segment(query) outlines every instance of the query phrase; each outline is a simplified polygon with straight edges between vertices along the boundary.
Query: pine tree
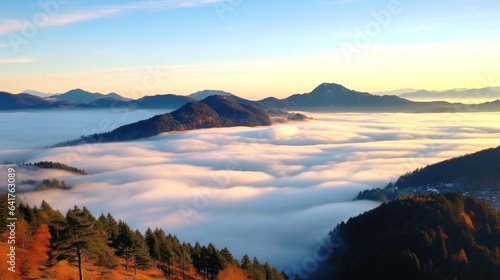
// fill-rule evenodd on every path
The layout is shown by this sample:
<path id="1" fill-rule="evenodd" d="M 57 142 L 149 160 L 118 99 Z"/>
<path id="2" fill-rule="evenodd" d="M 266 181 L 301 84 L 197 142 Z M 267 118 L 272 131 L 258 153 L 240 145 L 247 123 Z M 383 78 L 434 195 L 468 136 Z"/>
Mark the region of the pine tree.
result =
<path id="1" fill-rule="evenodd" d="M 37 208 L 35 207 L 32 208 L 28 205 L 21 203 L 18 208 L 21 213 L 22 216 L 29 224 L 38 226 L 37 223 L 37 218 L 36 216 Z"/>
<path id="2" fill-rule="evenodd" d="M 266 275 L 262 265 L 257 258 L 258 257 L 254 257 L 253 260 L 252 264 L 252 268 L 251 273 L 249 273 L 250 278 L 254 280 L 266 280 Z"/>
<path id="3" fill-rule="evenodd" d="M 114 217 L 109 213 L 105 216 L 102 212 L 98 219 L 98 221 L 102 226 L 104 230 L 105 230 L 109 240 L 111 242 L 117 237 L 119 230 L 118 222 L 114 219 Z"/>
<path id="4" fill-rule="evenodd" d="M 134 252 L 134 243 L 132 230 L 130 228 L 125 222 L 119 220 L 118 225 L 118 234 L 114 240 L 112 240 L 112 245 L 116 250 L 116 254 L 121 257 L 124 257 L 126 262 L 126 272 L 129 268 L 129 262 Z"/>
<path id="5" fill-rule="evenodd" d="M 237 264 L 237 261 L 229 250 L 225 247 L 220 251 L 220 253 L 224 260 L 227 264 Z"/>
<path id="6" fill-rule="evenodd" d="M 212 243 L 209 243 L 207 247 L 208 257 L 208 269 L 209 275 L 211 279 L 214 279 L 218 273 L 226 267 L 227 263 L 226 261 L 221 254 L 215 247 Z"/>
<path id="7" fill-rule="evenodd" d="M 61 239 L 56 246 L 58 252 L 59 258 L 67 258 L 71 261 L 77 260 L 79 272 L 79 279 L 83 280 L 83 259 L 88 255 L 93 256 L 100 251 L 97 251 L 107 244 L 101 244 L 102 239 L 94 227 L 95 219 L 86 208 L 80 209 L 76 206 L 74 208 L 67 211 L 66 218 L 66 225 L 61 234 Z"/>
<path id="8" fill-rule="evenodd" d="M 149 253 L 151 257 L 155 260 L 159 260 L 159 245 L 156 236 L 150 228 L 147 228 L 146 232 L 145 233 L 145 240 L 148 247 Z"/>
<path id="9" fill-rule="evenodd" d="M 50 232 L 53 239 L 52 242 L 58 241 L 60 237 L 60 232 L 64 229 L 66 225 L 66 221 L 64 215 L 60 211 L 54 210 L 44 199 L 40 205 L 39 214 L 39 219 L 41 223 L 46 223 L 49 227 Z"/>
<path id="10" fill-rule="evenodd" d="M 158 260 L 160 263 L 160 267 L 163 271 L 166 276 L 173 276 L 173 265 L 172 261 L 174 253 L 170 245 L 171 243 L 167 238 L 164 231 L 161 229 L 156 228 L 153 233 L 157 242 L 159 250 L 158 253 Z"/>
<path id="11" fill-rule="evenodd" d="M 252 268 L 252 263 L 248 255 L 246 254 L 242 257 L 241 262 L 241 268 L 246 271 L 247 274 L 249 274 L 249 272 Z"/>
<path id="12" fill-rule="evenodd" d="M 283 274 L 270 265 L 269 262 L 266 262 L 263 267 L 264 272 L 266 276 L 266 280 L 283 280 Z"/>
<path id="13" fill-rule="evenodd" d="M 191 252 L 191 256 L 193 263 L 193 265 L 196 270 L 199 274 L 202 274 L 203 265 L 202 252 L 202 246 L 198 243 L 200 242 L 196 242 L 194 246 L 192 247 Z"/>
<path id="14" fill-rule="evenodd" d="M 191 249 L 189 244 L 183 243 L 180 248 L 179 264 L 180 264 L 183 274 L 183 280 L 187 277 L 185 272 L 193 268 L 193 261 L 191 257 Z"/>
<path id="15" fill-rule="evenodd" d="M 133 233 L 132 237 L 133 245 L 134 250 L 133 251 L 135 273 L 136 275 L 136 270 L 137 268 L 142 269 L 147 269 L 151 267 L 151 263 L 152 263 L 148 248 L 148 246 L 143 235 L 141 234 L 139 230 L 137 230 Z"/>

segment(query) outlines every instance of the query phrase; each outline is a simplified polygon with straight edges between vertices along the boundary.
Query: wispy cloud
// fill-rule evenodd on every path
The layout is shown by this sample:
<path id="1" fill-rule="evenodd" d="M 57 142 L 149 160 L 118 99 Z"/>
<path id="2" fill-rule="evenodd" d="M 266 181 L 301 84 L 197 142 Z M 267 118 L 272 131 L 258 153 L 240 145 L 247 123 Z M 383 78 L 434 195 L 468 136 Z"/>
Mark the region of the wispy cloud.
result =
<path id="1" fill-rule="evenodd" d="M 61 13 L 51 16 L 50 19 L 43 27 L 56 26 L 61 26 L 96 19 L 117 16 L 129 12 L 142 10 L 145 11 L 154 11 L 201 6 L 226 1 L 228 0 L 192 0 L 188 1 L 182 0 L 164 0 L 162 1 L 143 1 L 122 5 L 106 6 L 92 7 L 76 11 L 70 11 L 66 13 Z M 6 35 L 13 32 L 20 31 L 31 23 L 25 20 L 13 19 L 0 20 L 0 35 Z"/>
<path id="2" fill-rule="evenodd" d="M 20 20 L 14 19 L 2 19 L 4 20 L 0 20 L 0 35 L 5 35 L 15 31 L 22 30 L 27 24 L 27 22 L 24 22 Z"/>
<path id="3" fill-rule="evenodd" d="M 19 58 L 0 58 L 0 64 L 8 64 L 25 63 L 29 63 L 35 61 L 35 59 L 34 58 L 26 57 L 23 57 Z"/>

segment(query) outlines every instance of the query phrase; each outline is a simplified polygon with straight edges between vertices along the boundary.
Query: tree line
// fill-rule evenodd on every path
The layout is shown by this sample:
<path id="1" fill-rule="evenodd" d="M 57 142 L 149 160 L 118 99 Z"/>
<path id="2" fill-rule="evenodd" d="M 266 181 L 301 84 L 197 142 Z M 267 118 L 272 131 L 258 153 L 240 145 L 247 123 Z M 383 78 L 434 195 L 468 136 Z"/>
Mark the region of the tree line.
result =
<path id="1" fill-rule="evenodd" d="M 67 165 L 59 162 L 47 161 L 39 161 L 41 162 L 29 163 L 18 163 L 18 166 L 25 166 L 29 167 L 32 166 L 45 169 L 56 169 L 63 170 L 83 175 L 87 175 L 86 171 L 85 170 L 70 166 Z"/>
<path id="2" fill-rule="evenodd" d="M 329 234 L 333 237 L 342 240 L 342 245 L 325 263 L 313 279 L 497 279 L 500 274 L 500 213 L 486 202 L 455 192 L 439 194 L 412 195 L 391 201 L 340 224 Z"/>
<path id="3" fill-rule="evenodd" d="M 216 280 L 231 279 L 280 280 L 287 279 L 285 275 L 267 262 L 261 263 L 255 256 L 252 260 L 247 254 L 240 260 L 236 259 L 227 248 L 218 249 L 211 243 L 203 246 L 197 242 L 193 245 L 179 240 L 177 236 L 166 233 L 162 228 L 148 229 L 143 233 L 136 229 L 132 229 L 126 222 L 115 219 L 110 213 L 101 215 L 96 218 L 86 207 L 80 208 L 76 206 L 68 210 L 65 215 L 51 207 L 47 202 L 43 201 L 41 205 L 32 207 L 22 203 L 18 204 L 15 215 L 18 219 L 16 232 L 23 255 L 19 257 L 17 273 L 21 277 L 33 277 L 33 273 L 55 265 L 64 259 L 78 267 L 78 279 L 84 279 L 84 266 L 89 260 L 101 269 L 103 275 L 110 273 L 120 265 L 119 259 L 123 259 L 125 270 L 137 273 L 137 270 L 158 269 L 166 279 L 179 279 L 179 273 L 183 279 L 192 279 L 193 272 L 204 279 Z M 6 208 L 7 194 L 0 194 L 0 201 L 4 202 L 0 208 L 0 224 L 3 234 L 0 242 L 6 243 L 8 235 L 7 223 L 8 209 Z"/>

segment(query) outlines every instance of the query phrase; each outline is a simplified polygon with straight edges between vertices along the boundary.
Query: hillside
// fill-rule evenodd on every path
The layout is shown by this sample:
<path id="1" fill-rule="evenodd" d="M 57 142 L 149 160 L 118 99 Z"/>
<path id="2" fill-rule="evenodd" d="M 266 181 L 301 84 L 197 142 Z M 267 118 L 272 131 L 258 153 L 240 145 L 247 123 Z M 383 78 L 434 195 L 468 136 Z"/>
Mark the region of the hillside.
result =
<path id="1" fill-rule="evenodd" d="M 75 173 L 82 175 L 87 175 L 87 174 L 84 170 L 76 168 L 76 167 L 69 166 L 65 164 L 59 162 L 45 161 L 39 161 L 41 162 L 29 163 L 18 163 L 17 166 L 24 167 L 30 167 L 46 169 L 55 169 L 62 170 Z"/>
<path id="2" fill-rule="evenodd" d="M 181 242 L 177 236 L 165 233 L 163 229 L 157 228 L 153 230 L 149 228 L 143 233 L 138 230 L 134 230 L 125 222 L 114 218 L 110 213 L 106 215 L 102 214 L 96 219 L 87 208 L 73 207 L 64 215 L 44 201 L 38 206 L 30 206 L 17 201 L 15 213 L 10 214 L 7 202 L 0 206 L 0 250 L 5 253 L 0 255 L 0 279 L 139 279 L 212 280 L 216 278 L 220 280 L 235 280 L 233 276 L 235 271 L 247 278 L 269 280 L 284 280 L 284 275 L 267 262 L 262 263 L 255 257 L 251 261 L 249 256 L 245 255 L 238 261 L 227 248 L 218 249 L 211 243 L 204 245 Z M 15 233 L 17 237 L 15 254 L 16 260 L 14 272 L 8 270 L 10 266 L 7 253 L 11 250 L 8 241 L 11 234 L 7 224 L 7 217 L 17 217 Z M 7 193 L 0 193 L 0 201 L 7 201 Z"/>
<path id="3" fill-rule="evenodd" d="M 253 126 L 270 125 L 271 122 L 266 112 L 261 109 L 251 105 L 247 105 L 238 103 L 231 98 L 226 96 L 210 96 L 201 101 L 201 102 L 207 105 L 214 110 L 219 115 L 222 126 Z"/>
<path id="4" fill-rule="evenodd" d="M 76 105 L 77 108 L 84 108 L 109 109 L 124 108 L 129 107 L 130 103 L 125 100 L 121 100 L 107 97 L 103 98 L 101 98 L 94 101 L 89 102 Z"/>
<path id="5" fill-rule="evenodd" d="M 10 110 L 31 108 L 32 109 L 44 109 L 53 107 L 53 103 L 50 102 L 40 97 L 39 97 L 25 93 L 19 94 L 12 94 L 5 92 L 0 92 L 0 110 Z"/>
<path id="6" fill-rule="evenodd" d="M 200 102 L 196 101 L 187 103 L 177 110 L 170 113 L 155 116 L 149 119 L 122 126 L 110 132 L 85 136 L 79 139 L 57 144 L 54 146 L 68 146 L 89 143 L 111 142 L 118 141 L 126 141 L 154 136 L 165 132 L 191 130 L 195 129 L 219 127 L 244 126 L 266 126 L 271 124 L 268 114 L 263 110 L 250 105 L 242 105 L 225 96 L 210 96 Z"/>
<path id="7" fill-rule="evenodd" d="M 128 99 L 121 96 L 115 93 L 104 94 L 100 93 L 93 93 L 86 91 L 82 89 L 74 89 L 64 93 L 56 95 L 52 95 L 51 98 L 58 100 L 62 100 L 74 102 L 79 103 L 87 103 L 95 101 L 100 99 L 105 98 L 123 101 L 127 101 Z"/>
<path id="8" fill-rule="evenodd" d="M 500 214 L 485 202 L 456 193 L 411 196 L 393 201 L 340 224 L 330 234 L 330 239 L 337 241 L 339 245 L 320 267 L 316 274 L 307 279 L 497 279 L 500 274 Z"/>
<path id="9" fill-rule="evenodd" d="M 24 93 L 39 97 L 44 98 L 48 97 L 53 95 L 53 94 L 41 92 L 39 91 L 28 89 L 21 91 L 20 94 Z"/>
<path id="10" fill-rule="evenodd" d="M 225 96 L 236 97 L 233 94 L 225 91 L 219 90 L 203 90 L 189 95 L 189 97 L 195 100 L 197 100 L 199 101 L 204 99 L 210 96 L 216 95 Z"/>
<path id="11" fill-rule="evenodd" d="M 385 202 L 410 194 L 419 194 L 432 192 L 455 191 L 461 192 L 489 202 L 495 208 L 500 209 L 500 147 L 484 150 L 450 159 L 415 170 L 399 177 L 397 181 L 389 183 L 384 189 L 376 188 L 369 190 L 365 190 L 358 193 L 356 200 L 372 200 Z"/>
<path id="12" fill-rule="evenodd" d="M 355 91 L 348 89 L 341 85 L 330 83 L 323 83 L 309 93 L 303 94 L 296 94 L 284 99 L 286 101 L 301 109 L 332 109 L 345 107 L 344 108 L 381 108 L 402 107 L 411 105 L 412 102 L 395 96 L 378 96 Z"/>
<path id="13" fill-rule="evenodd" d="M 447 160 L 421 168 L 400 177 L 393 186 L 404 189 L 427 185 L 450 184 L 457 184 L 465 186 L 468 190 L 473 190 L 489 188 L 500 190 L 500 147 L 483 150 L 475 153 Z"/>
<path id="14" fill-rule="evenodd" d="M 189 102 L 195 101 L 190 97 L 171 94 L 164 94 L 166 95 L 145 96 L 139 99 L 130 102 L 131 108 L 148 109 L 174 109 L 179 108 Z"/>

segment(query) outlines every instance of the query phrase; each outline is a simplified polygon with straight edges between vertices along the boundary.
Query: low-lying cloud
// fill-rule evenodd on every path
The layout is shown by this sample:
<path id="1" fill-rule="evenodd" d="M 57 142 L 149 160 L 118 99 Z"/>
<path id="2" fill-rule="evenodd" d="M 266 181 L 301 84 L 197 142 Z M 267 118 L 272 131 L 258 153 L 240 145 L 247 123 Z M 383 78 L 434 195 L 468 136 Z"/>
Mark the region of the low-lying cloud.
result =
<path id="1" fill-rule="evenodd" d="M 317 239 L 326 235 L 337 223 L 375 207 L 378 203 L 352 200 L 359 191 L 369 188 L 382 187 L 405 172 L 452 157 L 498 145 L 500 137 L 500 118 L 495 114 L 353 114 L 313 114 L 314 120 L 266 127 L 246 127 L 222 128 L 168 133 L 142 140 L 120 143 L 110 143 L 48 149 L 31 149 L 68 139 L 68 131 L 63 129 L 71 123 L 92 129 L 99 117 L 95 112 L 62 112 L 55 114 L 36 113 L 4 114 L 7 118 L 18 118 L 16 123 L 2 121 L 0 128 L 20 137 L 29 137 L 29 145 L 18 144 L 15 136 L 7 137 L 1 142 L 0 156 L 5 160 L 24 161 L 57 161 L 86 170 L 91 175 L 83 176 L 58 171 L 18 172 L 23 179 L 57 178 L 72 186 L 72 190 L 53 190 L 25 193 L 20 196 L 30 204 L 40 204 L 43 199 L 64 213 L 75 205 L 86 206 L 96 215 L 109 212 L 143 231 L 148 227 L 161 227 L 188 242 L 213 243 L 220 248 L 227 247 L 239 258 L 244 252 L 269 261 L 285 270 L 291 265 L 311 255 Z M 29 122 L 30 118 L 46 124 L 44 131 L 34 128 Z M 105 118 L 116 118 L 108 113 Z"/>

